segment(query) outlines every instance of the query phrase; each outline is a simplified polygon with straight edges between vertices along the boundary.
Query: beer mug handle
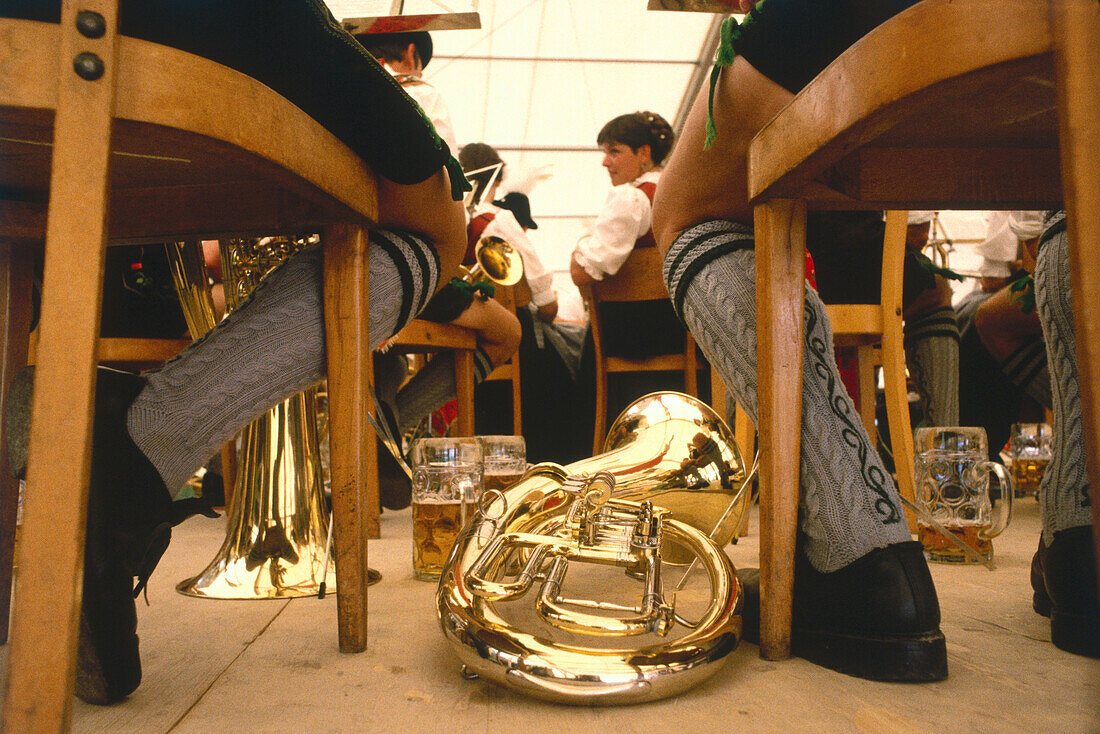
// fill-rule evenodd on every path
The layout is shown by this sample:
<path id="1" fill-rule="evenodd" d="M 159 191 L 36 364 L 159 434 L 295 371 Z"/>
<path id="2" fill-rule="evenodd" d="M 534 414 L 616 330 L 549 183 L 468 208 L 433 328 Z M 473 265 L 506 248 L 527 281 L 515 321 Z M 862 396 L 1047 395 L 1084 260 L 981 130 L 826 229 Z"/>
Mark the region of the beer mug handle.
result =
<path id="1" fill-rule="evenodd" d="M 1014 492 L 1010 475 L 1002 464 L 988 460 L 981 465 L 996 474 L 999 480 L 1001 491 L 1001 500 L 998 504 L 998 508 L 992 527 L 987 531 L 980 531 L 979 536 L 985 539 L 989 539 L 995 537 L 1005 530 L 1011 520 Z"/>

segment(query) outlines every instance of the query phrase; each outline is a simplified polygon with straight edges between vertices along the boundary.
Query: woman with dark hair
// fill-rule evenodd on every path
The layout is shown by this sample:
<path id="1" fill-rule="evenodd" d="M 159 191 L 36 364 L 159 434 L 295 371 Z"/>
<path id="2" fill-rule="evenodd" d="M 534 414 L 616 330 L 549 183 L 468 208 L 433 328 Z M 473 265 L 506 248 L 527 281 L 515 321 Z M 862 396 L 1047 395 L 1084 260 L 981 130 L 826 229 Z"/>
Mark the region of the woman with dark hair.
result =
<path id="1" fill-rule="evenodd" d="M 615 276 L 634 249 L 656 246 L 651 227 L 652 202 L 661 176 L 663 162 L 673 147 L 674 133 L 666 120 L 656 113 L 641 111 L 615 117 L 600 130 L 596 140 L 604 153 L 602 164 L 606 169 L 613 185 L 590 233 L 578 241 L 570 263 L 570 274 L 575 285 L 584 286 Z M 633 359 L 683 352 L 686 332 L 667 299 L 646 301 L 599 303 L 602 351 L 609 356 Z M 685 388 L 679 378 L 660 373 L 614 375 L 609 384 L 609 415 L 613 416 L 635 397 L 656 390 Z M 591 347 L 586 346 L 581 375 L 595 374 Z"/>
<path id="2" fill-rule="evenodd" d="M 615 117 L 603 127 L 596 138 L 604 153 L 603 165 L 607 170 L 614 187 L 605 201 L 592 233 L 580 239 L 573 254 L 570 267 L 573 281 L 578 285 L 590 284 L 615 274 L 635 246 L 651 246 L 655 245 L 650 227 L 652 202 L 664 160 L 672 147 L 674 135 L 670 125 L 660 116 L 652 112 L 642 111 Z"/>

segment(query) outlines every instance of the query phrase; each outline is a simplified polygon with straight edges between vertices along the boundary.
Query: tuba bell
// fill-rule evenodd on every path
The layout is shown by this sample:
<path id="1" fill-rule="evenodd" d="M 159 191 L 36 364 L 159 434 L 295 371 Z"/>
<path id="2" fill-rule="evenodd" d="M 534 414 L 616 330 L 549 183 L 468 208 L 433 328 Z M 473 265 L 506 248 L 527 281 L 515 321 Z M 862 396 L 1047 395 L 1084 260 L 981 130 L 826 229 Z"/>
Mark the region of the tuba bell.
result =
<path id="1" fill-rule="evenodd" d="M 436 596 L 438 618 L 444 633 L 466 670 L 524 693 L 557 702 L 588 705 L 631 703 L 660 699 L 683 691 L 715 673 L 740 640 L 742 595 L 732 564 L 721 548 L 736 533 L 748 499 L 748 475 L 729 428 L 708 406 L 685 394 L 666 392 L 647 395 L 631 404 L 612 425 L 603 454 L 563 466 L 549 463 L 537 464 L 509 488 L 483 493 L 477 511 L 462 531 L 443 570 Z M 685 572 L 670 598 L 662 574 Z M 520 597 L 539 582 L 535 604 Z"/>

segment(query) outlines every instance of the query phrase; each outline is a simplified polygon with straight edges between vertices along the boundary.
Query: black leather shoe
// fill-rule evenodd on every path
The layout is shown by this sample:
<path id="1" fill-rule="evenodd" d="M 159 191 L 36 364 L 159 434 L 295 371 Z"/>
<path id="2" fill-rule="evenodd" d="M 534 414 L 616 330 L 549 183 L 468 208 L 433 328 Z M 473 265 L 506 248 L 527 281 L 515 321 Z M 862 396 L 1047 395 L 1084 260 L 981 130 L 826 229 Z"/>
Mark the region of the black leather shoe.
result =
<path id="1" fill-rule="evenodd" d="M 97 377 L 80 629 L 78 648 L 76 694 L 87 703 L 106 704 L 122 699 L 138 687 L 141 677 L 134 602 L 170 542 L 172 526 L 196 511 L 212 514 L 207 507 L 176 507 L 158 472 L 130 438 L 126 425 L 126 411 L 146 383 L 142 377 L 99 367 Z M 34 369 L 30 367 L 17 374 L 8 397 L 5 414 L 12 472 L 22 479 L 26 465 L 26 444 Z"/>
<path id="2" fill-rule="evenodd" d="M 796 552 L 794 599 L 792 626 L 792 653 L 811 662 L 842 673 L 871 680 L 919 682 L 943 680 L 947 675 L 945 639 L 939 628 L 940 615 L 937 595 L 919 542 L 902 542 L 872 551 L 843 568 L 826 574 L 814 569 L 799 546 Z M 755 568 L 737 571 L 745 593 L 743 639 L 759 645 L 759 574 Z"/>
<path id="3" fill-rule="evenodd" d="M 1051 619 L 1051 639 L 1057 648 L 1076 654 L 1100 659 L 1100 596 L 1098 592 L 1096 562 L 1091 525 L 1056 531 L 1049 547 L 1045 546 L 1041 538 L 1031 566 L 1031 581 L 1034 592 L 1033 607 L 1036 612 Z"/>

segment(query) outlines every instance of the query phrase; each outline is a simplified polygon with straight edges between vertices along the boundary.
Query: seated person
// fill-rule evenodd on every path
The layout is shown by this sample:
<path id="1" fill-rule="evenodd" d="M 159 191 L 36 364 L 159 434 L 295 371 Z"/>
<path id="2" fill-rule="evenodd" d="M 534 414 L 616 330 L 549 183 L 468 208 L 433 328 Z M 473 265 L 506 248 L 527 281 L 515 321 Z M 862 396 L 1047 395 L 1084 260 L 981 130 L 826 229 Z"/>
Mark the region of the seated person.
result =
<path id="1" fill-rule="evenodd" d="M 474 354 L 475 384 L 481 383 L 496 367 L 504 363 L 516 353 L 521 339 L 521 328 L 516 316 L 475 286 L 455 277 L 434 296 L 420 315 L 424 319 L 441 323 L 449 323 L 475 330 L 478 347 Z M 397 391 L 392 404 L 399 434 L 403 434 L 420 423 L 424 418 L 456 396 L 457 390 L 454 379 L 454 355 L 449 351 L 435 356 Z M 485 147 L 495 155 L 489 146 L 470 144 L 461 149 L 459 158 L 464 170 L 473 171 L 485 168 Z M 486 227 L 496 224 L 497 228 L 522 236 L 522 230 L 508 211 L 501 210 L 493 220 L 482 219 Z M 473 201 L 479 202 L 490 197 L 491 171 L 473 175 Z M 556 299 L 552 290 L 547 291 L 550 280 L 539 275 L 538 281 L 540 289 L 539 297 L 547 304 Z M 478 239 L 468 230 L 463 264 L 472 265 L 472 248 Z M 481 223 L 471 219 L 470 228 Z"/>
<path id="2" fill-rule="evenodd" d="M 615 275 L 635 247 L 653 247 L 654 242 L 651 226 L 652 201 L 663 169 L 662 164 L 674 144 L 674 134 L 668 123 L 656 113 L 642 111 L 619 116 L 608 122 L 597 135 L 597 142 L 604 152 L 602 164 L 607 170 L 613 187 L 605 199 L 592 231 L 578 241 L 570 262 L 570 276 L 577 286 L 589 285 Z M 639 302 L 601 304 L 601 323 L 606 324 L 603 348 L 608 355 L 635 358 L 680 352 L 684 347 L 685 330 L 666 301 L 641 301 Z"/>
<path id="3" fill-rule="evenodd" d="M 134 602 L 170 541 L 171 527 L 197 508 L 174 500 L 191 474 L 244 426 L 282 400 L 320 381 L 327 371 L 320 246 L 298 252 L 270 274 L 247 301 L 209 333 L 159 369 L 140 375 L 100 369 L 97 374 L 80 631 L 76 668 L 78 697 L 103 705 L 124 698 L 140 684 L 141 672 Z M 461 196 L 467 185 L 455 160 L 418 108 L 366 51 L 338 25 L 322 1 L 223 0 L 214 3 L 183 0 L 122 0 L 119 33 L 195 53 L 231 67 L 271 87 L 319 121 L 371 166 L 377 175 L 380 222 L 369 233 L 369 332 L 372 345 L 386 340 L 422 309 L 440 282 L 456 271 L 466 243 Z M 18 374 L 9 393 L 5 417 L 9 464 L 18 477 L 25 471 L 33 372 Z M 59 23 L 60 2 L 16 0 L 0 6 L 1 16 Z"/>
<path id="4" fill-rule="evenodd" d="M 851 1 L 767 0 L 753 8 L 748 0 L 738 0 L 742 10 L 751 12 L 738 30 L 728 18 L 710 90 L 704 88 L 695 100 L 654 200 L 653 231 L 665 257 L 665 276 L 672 302 L 727 385 L 755 421 L 757 410 L 756 301 L 753 211 L 748 195 L 747 152 L 753 137 L 823 68 L 873 27 L 913 4 L 912 0 Z M 832 356 L 830 324 L 820 298 L 808 290 L 804 311 L 800 520 L 795 565 L 792 652 L 818 664 L 863 678 L 902 681 L 939 680 L 947 676 L 947 658 L 936 591 L 921 547 L 908 532 L 901 499 L 841 387 Z M 1056 398 L 1055 442 L 1067 452 L 1051 461 L 1060 467 L 1044 476 L 1043 536 L 1033 564 L 1034 609 L 1052 615 L 1052 639 L 1057 646 L 1081 654 L 1100 656 L 1100 626 L 1088 491 L 1080 438 L 1080 410 L 1069 295 L 1064 216 L 1047 222 L 1036 280 L 1040 316 L 1051 354 L 1059 354 L 1059 365 L 1051 361 L 1053 383 L 1071 385 Z M 753 579 L 743 571 L 746 583 L 745 638 L 752 641 L 759 633 Z M 821 285 L 820 258 L 814 254 Z"/>
<path id="5" fill-rule="evenodd" d="M 964 298 L 959 305 L 961 332 L 960 363 L 960 424 L 980 426 L 986 429 L 991 460 L 1000 461 L 999 453 L 1009 438 L 1013 422 L 1043 422 L 1044 408 L 1053 409 L 1050 376 L 1040 319 L 1035 309 L 1033 283 L 1025 262 L 1034 268 L 1038 240 L 1042 230 L 1043 212 L 990 212 L 987 239 L 975 249 L 984 254 L 979 288 Z"/>

